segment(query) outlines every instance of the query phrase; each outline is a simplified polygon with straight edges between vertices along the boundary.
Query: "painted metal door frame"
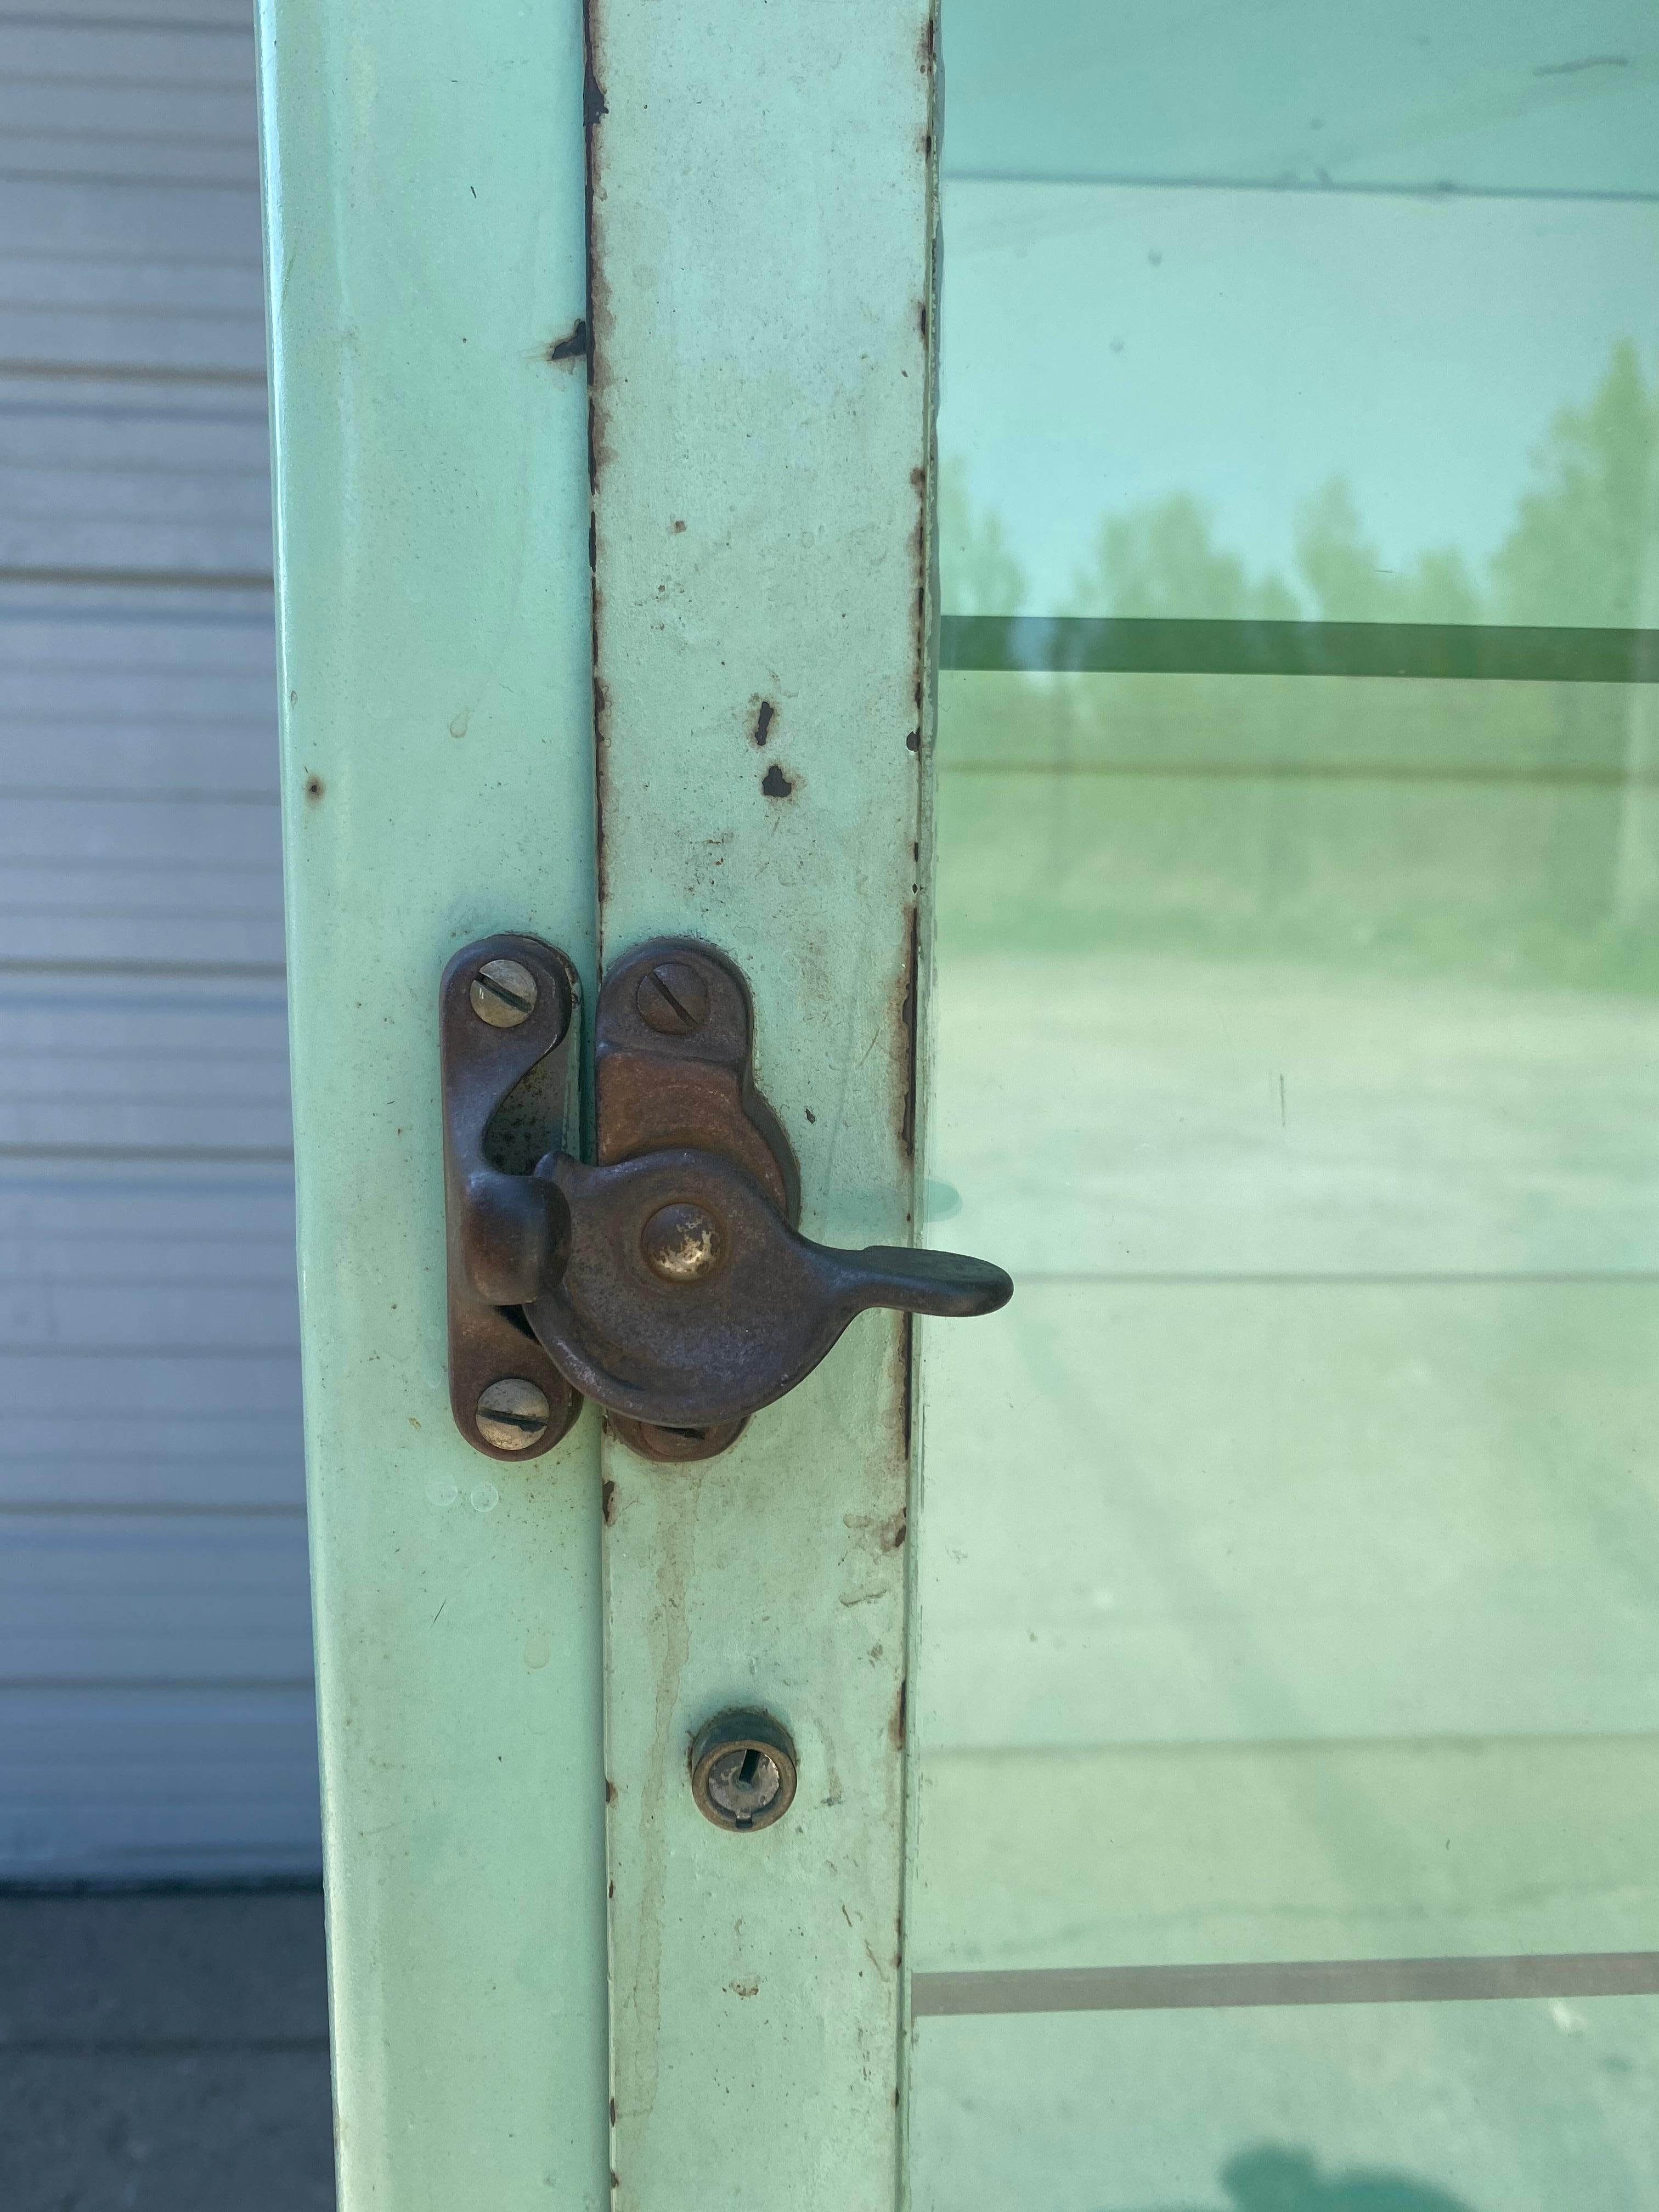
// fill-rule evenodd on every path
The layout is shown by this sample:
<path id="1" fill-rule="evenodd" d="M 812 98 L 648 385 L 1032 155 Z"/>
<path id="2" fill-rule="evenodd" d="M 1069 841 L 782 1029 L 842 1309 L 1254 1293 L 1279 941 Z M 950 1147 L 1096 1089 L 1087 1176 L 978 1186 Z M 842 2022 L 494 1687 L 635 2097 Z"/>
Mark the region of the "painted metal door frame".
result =
<path id="1" fill-rule="evenodd" d="M 601 1436 L 591 1408 L 559 1450 L 520 1468 L 485 1462 L 459 1439 L 446 1406 L 442 1188 L 434 1015 L 437 978 L 453 949 L 492 930 L 530 931 L 572 955 L 592 1000 L 597 963 L 659 932 L 703 937 L 742 964 L 755 997 L 757 1074 L 801 1161 L 805 1229 L 836 1243 L 906 1242 L 911 1225 L 927 883 L 935 46 L 932 0 L 708 1 L 687 16 L 637 0 L 594 0 L 586 41 L 577 0 L 262 0 L 261 27 L 290 956 L 309 1469 L 343 2211 L 724 2204 L 886 2212 L 902 2190 L 902 1853 L 911 1429 L 908 1333 L 895 1316 L 866 1314 L 810 1381 L 701 1468 L 656 1468 Z M 735 1838 L 700 1819 L 684 1773 L 690 1732 L 725 1703 L 776 1712 L 802 1753 L 798 1802 L 775 1828 Z"/>
<path id="2" fill-rule="evenodd" d="M 702 935 L 743 964 L 756 1000 L 757 1077 L 798 1153 L 805 1232 L 838 1244 L 902 1243 L 910 1237 L 930 596 L 927 558 L 934 50 L 932 0 L 840 0 L 831 7 L 706 0 L 673 35 L 641 0 L 592 0 L 591 146 L 600 946 L 608 959 L 657 934 Z M 910 1382 L 908 1333 L 895 1315 L 866 1315 L 827 1363 L 714 1462 L 671 1474 L 605 1442 L 615 2165 L 626 2204 L 890 2207 L 897 2186 Z M 684 1784 L 685 1745 L 702 1722 L 737 1704 L 775 1712 L 800 1749 L 800 1793 L 787 1820 L 741 1841 L 702 1821 Z M 787 2130 L 787 2163 L 748 2170 L 733 2142 Z"/>

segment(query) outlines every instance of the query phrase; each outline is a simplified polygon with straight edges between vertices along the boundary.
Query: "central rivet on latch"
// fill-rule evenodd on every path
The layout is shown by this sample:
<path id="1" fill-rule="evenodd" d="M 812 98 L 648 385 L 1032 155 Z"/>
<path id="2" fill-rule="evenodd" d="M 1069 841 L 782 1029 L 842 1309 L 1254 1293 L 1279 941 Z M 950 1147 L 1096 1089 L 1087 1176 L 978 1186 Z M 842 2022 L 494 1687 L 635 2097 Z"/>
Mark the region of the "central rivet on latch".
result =
<path id="1" fill-rule="evenodd" d="M 725 1255 L 725 1238 L 718 1221 L 702 1207 L 690 1202 L 676 1202 L 660 1208 L 646 1221 L 641 1235 L 641 1251 L 649 1267 L 663 1280 L 676 1284 L 693 1284 L 705 1279 L 717 1270 Z"/>

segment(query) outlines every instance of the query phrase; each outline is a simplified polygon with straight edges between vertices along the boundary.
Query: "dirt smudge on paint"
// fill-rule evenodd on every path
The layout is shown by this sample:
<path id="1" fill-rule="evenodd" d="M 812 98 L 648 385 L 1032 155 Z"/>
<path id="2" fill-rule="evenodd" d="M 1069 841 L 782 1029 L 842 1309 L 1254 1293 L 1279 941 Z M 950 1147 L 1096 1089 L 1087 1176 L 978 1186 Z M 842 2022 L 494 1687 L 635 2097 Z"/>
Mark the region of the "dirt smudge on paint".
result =
<path id="1" fill-rule="evenodd" d="M 630 1507 L 630 1559 L 619 1562 L 611 1589 L 613 1634 L 617 1630 L 615 1602 L 623 1590 L 638 1587 L 642 1560 L 655 1560 L 654 1594 L 645 1618 L 627 1624 L 630 1642 L 643 1645 L 654 1689 L 650 1736 L 637 1777 L 629 1776 L 630 1817 L 617 1831 L 613 1863 L 627 1869 L 621 1908 L 613 1917 L 613 2002 L 618 2026 L 616 2046 L 622 2106 L 641 2128 L 648 2127 L 658 2092 L 660 2063 L 664 1914 L 668 1904 L 670 1808 L 676 1803 L 687 1747 L 684 1729 L 677 1724 L 683 1676 L 691 1652 L 686 1599 L 696 1580 L 696 1547 L 702 1480 L 689 1470 L 671 1483 L 647 1492 L 649 1530 L 641 1530 L 641 1501 Z"/>

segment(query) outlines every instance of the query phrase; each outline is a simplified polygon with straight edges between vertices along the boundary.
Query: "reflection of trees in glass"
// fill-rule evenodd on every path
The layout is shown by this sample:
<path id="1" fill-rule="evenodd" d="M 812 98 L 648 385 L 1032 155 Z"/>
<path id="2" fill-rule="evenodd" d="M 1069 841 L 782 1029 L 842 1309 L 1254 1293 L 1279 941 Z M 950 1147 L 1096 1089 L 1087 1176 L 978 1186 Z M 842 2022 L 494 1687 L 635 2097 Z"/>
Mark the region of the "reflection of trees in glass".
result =
<path id="1" fill-rule="evenodd" d="M 1452 548 L 1423 552 L 1411 568 L 1397 571 L 1385 569 L 1377 550 L 1364 540 L 1351 490 L 1345 480 L 1333 479 L 1301 506 L 1295 522 L 1296 566 L 1316 618 L 1329 620 L 1478 622 L 1482 618 L 1481 593 L 1462 556 Z"/>
<path id="2" fill-rule="evenodd" d="M 1084 615 L 1177 616 L 1198 610 L 1212 618 L 1290 619 L 1302 612 L 1294 596 L 1278 578 L 1251 579 L 1242 559 L 1215 544 L 1208 509 L 1188 495 L 1176 495 L 1163 501 L 1103 520 L 1097 532 L 1091 563 L 1076 576 L 1066 612 Z"/>
<path id="3" fill-rule="evenodd" d="M 1659 453 L 1659 380 L 1647 384 L 1633 344 L 1621 341 L 1589 404 L 1558 413 L 1533 457 L 1535 477 L 1484 579 L 1452 548 L 1426 550 L 1407 568 L 1389 569 L 1364 533 L 1348 483 L 1334 477 L 1300 506 L 1295 519 L 1293 576 L 1252 575 L 1244 560 L 1216 542 L 1212 515 L 1200 501 L 1185 493 L 1103 519 L 1061 613 L 1224 618 L 1634 624 L 1656 617 L 1642 613 L 1644 572 L 1655 562 L 1650 477 Z M 945 607 L 963 613 L 1014 613 L 1023 607 L 1027 583 L 996 514 L 971 507 L 961 462 L 946 462 L 940 478 L 939 525 Z"/>
<path id="4" fill-rule="evenodd" d="M 958 458 L 942 459 L 937 485 L 937 532 L 940 552 L 943 605 L 953 612 L 1013 614 L 1022 610 L 1029 586 L 1022 567 L 1007 549 L 1000 518 L 989 510 L 975 514 L 968 495 L 965 465 Z"/>
<path id="5" fill-rule="evenodd" d="M 1615 348 L 1607 374 L 1587 408 L 1563 410 L 1556 417 L 1535 459 L 1544 482 L 1523 496 L 1511 532 L 1492 563 L 1493 597 L 1501 621 L 1637 624 L 1645 566 L 1653 559 L 1650 479 L 1659 438 L 1659 386 L 1645 386 L 1635 348 L 1626 341 Z"/>
<path id="6" fill-rule="evenodd" d="M 1218 2178 L 1227 2194 L 1229 2212 L 1471 2212 L 1465 2202 L 1398 2173 L 1359 2170 L 1322 2179 L 1314 2160 L 1301 2151 L 1267 2147 L 1240 2154 L 1228 2161 Z"/>

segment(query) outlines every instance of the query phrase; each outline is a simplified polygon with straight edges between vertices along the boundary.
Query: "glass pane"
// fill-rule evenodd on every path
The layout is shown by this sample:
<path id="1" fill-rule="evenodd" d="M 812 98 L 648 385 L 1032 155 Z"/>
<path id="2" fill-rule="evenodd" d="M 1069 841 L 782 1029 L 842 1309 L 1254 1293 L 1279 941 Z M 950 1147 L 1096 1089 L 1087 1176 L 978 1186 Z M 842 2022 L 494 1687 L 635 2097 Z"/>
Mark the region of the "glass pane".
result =
<path id="1" fill-rule="evenodd" d="M 1652 9 L 1634 0 L 1492 0 L 1455 11 L 1419 6 L 1142 4 L 948 0 L 942 556 L 949 611 L 1622 625 L 1653 621 L 1655 514 L 1644 498 L 1659 356 L 1659 43 Z"/>
<path id="2" fill-rule="evenodd" d="M 1659 1965 L 1659 45 L 1651 13 L 1614 5 L 1361 8 L 1074 7 L 946 0 L 946 198 L 933 1236 L 1012 1267 L 1016 1300 L 990 1322 L 924 1332 L 918 1815 L 908 1933 L 914 1980 L 913 2179 L 922 2212 L 1537 2212 L 1655 2201 Z"/>
<path id="3" fill-rule="evenodd" d="M 1621 2212 L 1659 2202 L 1659 2141 L 1651 2119 L 1659 2092 L 1659 2008 L 1650 1998 L 1510 2006 L 1462 2004 L 924 2021 L 914 2063 L 914 2200 L 920 2212 L 990 2205 L 1044 2212 Z"/>

